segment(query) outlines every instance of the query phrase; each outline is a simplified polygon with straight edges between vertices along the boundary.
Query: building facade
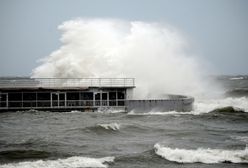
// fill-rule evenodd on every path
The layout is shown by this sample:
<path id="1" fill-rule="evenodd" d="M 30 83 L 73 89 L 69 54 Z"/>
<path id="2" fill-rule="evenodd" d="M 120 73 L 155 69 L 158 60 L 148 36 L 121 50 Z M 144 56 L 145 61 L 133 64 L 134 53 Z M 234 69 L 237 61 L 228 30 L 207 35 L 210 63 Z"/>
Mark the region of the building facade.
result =
<path id="1" fill-rule="evenodd" d="M 126 110 L 126 99 L 132 99 L 132 91 L 135 86 L 135 82 L 134 78 L 34 78 L 7 78 L 0 80 L 0 111 L 9 111 L 28 110 L 32 109 L 37 110 L 62 111 L 70 111 L 74 110 L 87 111 L 93 111 L 105 109 L 113 109 Z"/>

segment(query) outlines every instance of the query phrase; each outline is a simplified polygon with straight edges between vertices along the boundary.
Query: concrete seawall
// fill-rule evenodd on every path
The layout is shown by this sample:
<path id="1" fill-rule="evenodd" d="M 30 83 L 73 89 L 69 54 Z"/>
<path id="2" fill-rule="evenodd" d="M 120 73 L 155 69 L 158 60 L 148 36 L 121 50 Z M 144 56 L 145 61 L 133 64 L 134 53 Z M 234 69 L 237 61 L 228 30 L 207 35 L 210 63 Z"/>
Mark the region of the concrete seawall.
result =
<path id="1" fill-rule="evenodd" d="M 193 108 L 194 97 L 190 97 L 178 95 L 168 95 L 168 98 L 164 99 L 160 99 L 140 100 L 128 100 L 126 103 L 127 112 L 133 111 L 137 112 L 141 112 L 158 111 L 156 112 L 177 111 L 184 112 L 191 111 Z"/>

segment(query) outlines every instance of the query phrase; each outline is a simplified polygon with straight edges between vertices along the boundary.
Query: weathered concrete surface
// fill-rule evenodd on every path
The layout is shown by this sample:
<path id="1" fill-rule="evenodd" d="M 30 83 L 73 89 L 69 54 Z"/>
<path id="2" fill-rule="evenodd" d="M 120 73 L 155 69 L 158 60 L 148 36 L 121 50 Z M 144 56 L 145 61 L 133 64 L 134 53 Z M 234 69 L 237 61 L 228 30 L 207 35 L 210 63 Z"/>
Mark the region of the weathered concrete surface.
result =
<path id="1" fill-rule="evenodd" d="M 178 95 L 168 95 L 168 98 L 164 99 L 160 99 L 142 100 L 127 100 L 126 104 L 127 112 L 133 111 L 138 112 L 146 112 L 153 111 L 160 112 L 175 111 L 184 112 L 191 111 L 193 108 L 194 97 L 190 97 Z"/>

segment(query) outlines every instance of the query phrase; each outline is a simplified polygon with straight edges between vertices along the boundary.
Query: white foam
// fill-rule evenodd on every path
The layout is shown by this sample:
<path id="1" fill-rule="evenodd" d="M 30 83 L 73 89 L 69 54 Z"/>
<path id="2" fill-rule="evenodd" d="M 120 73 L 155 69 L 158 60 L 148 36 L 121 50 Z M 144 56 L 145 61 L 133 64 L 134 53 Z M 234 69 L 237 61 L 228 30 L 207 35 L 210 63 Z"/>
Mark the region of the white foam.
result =
<path id="1" fill-rule="evenodd" d="M 97 112 L 100 113 L 108 114 L 121 113 L 125 113 L 126 112 L 125 109 L 105 109 L 107 110 L 99 108 Z"/>
<path id="2" fill-rule="evenodd" d="M 234 78 L 229 78 L 229 80 L 243 80 L 245 78 L 243 77 L 232 77 Z"/>
<path id="3" fill-rule="evenodd" d="M 179 112 L 175 111 L 161 112 L 156 112 L 154 111 L 142 113 L 138 112 L 132 111 L 127 114 L 128 115 L 180 115 L 187 114 L 191 114 L 191 112 Z"/>
<path id="4" fill-rule="evenodd" d="M 112 162 L 114 161 L 114 157 L 94 158 L 85 157 L 73 156 L 75 157 L 70 157 L 65 159 L 51 160 L 45 160 L 31 161 L 15 163 L 12 163 L 0 165 L 0 168 L 85 168 L 83 167 L 92 168 L 90 167 L 99 168 L 106 168 L 109 166 L 105 163 L 108 162 Z"/>
<path id="5" fill-rule="evenodd" d="M 235 98 L 227 97 L 229 98 L 215 99 L 210 99 L 200 100 L 196 100 L 194 104 L 194 110 L 192 113 L 196 114 L 200 114 L 209 112 L 215 109 L 230 106 L 234 106 L 232 107 L 236 108 L 246 111 L 244 112 L 248 112 L 248 99 L 247 97 Z"/>
<path id="6" fill-rule="evenodd" d="M 97 125 L 105 129 L 110 130 L 115 130 L 113 131 L 119 130 L 121 125 L 117 123 L 110 123 L 106 124 L 99 124 Z"/>
<path id="7" fill-rule="evenodd" d="M 67 113 L 72 114 L 77 113 L 75 114 L 79 113 L 83 113 L 81 112 L 83 111 L 73 110 L 69 112 L 64 112 Z"/>
<path id="8" fill-rule="evenodd" d="M 155 144 L 154 146 L 156 154 L 170 161 L 172 161 L 182 163 L 194 163 L 198 162 L 211 164 L 209 163 L 220 163 L 224 162 L 241 163 L 248 163 L 248 150 L 247 146 L 244 150 L 232 150 L 214 149 L 206 148 L 208 149 L 200 148 L 199 148 L 195 150 L 185 149 L 181 149 L 175 148 L 175 149 L 167 147 L 164 147 L 159 144 Z"/>

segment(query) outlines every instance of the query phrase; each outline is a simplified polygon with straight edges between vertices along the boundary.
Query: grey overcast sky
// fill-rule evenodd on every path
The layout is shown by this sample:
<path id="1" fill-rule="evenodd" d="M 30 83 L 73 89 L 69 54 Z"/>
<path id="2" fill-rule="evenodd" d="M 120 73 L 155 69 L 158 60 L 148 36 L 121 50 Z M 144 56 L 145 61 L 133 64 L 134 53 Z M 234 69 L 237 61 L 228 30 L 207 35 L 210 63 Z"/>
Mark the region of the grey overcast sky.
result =
<path id="1" fill-rule="evenodd" d="M 61 35 L 57 28 L 62 22 L 79 17 L 108 18 L 114 18 L 128 20 L 135 20 L 157 22 L 163 22 L 173 26 L 180 30 L 187 38 L 194 53 L 211 63 L 215 74 L 248 74 L 248 0 L 0 0 L 0 19 L 1 23 L 0 40 L 0 76 L 29 76 L 33 68 L 39 65 L 38 60 L 48 55 L 55 50 L 61 45 L 59 39 Z"/>

